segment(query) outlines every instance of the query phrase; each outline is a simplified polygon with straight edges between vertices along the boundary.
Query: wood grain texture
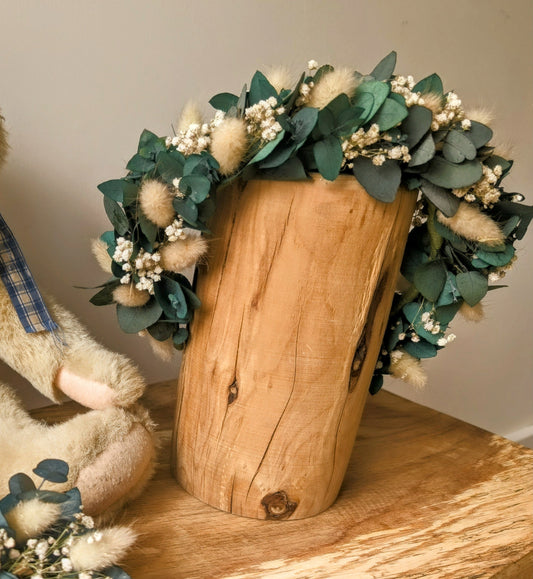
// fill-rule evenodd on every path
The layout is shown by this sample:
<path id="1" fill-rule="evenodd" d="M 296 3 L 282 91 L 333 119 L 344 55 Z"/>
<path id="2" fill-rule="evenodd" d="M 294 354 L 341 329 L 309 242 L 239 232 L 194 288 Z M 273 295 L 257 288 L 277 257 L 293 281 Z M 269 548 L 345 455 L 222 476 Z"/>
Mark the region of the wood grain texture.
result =
<path id="1" fill-rule="evenodd" d="M 339 497 L 330 509 L 312 518 L 290 521 L 261 521 L 236 516 L 210 508 L 181 489 L 170 474 L 170 448 L 175 398 L 175 380 L 151 386 L 143 399 L 159 426 L 162 444 L 157 472 L 144 494 L 126 509 L 120 522 L 132 523 L 141 536 L 123 566 L 134 579 L 216 579 L 257 578 L 326 579 L 333 577 L 364 579 L 530 579 L 533 575 L 533 451 L 489 433 L 386 392 L 369 399 L 363 415 L 356 444 Z M 57 423 L 77 410 L 76 404 L 37 410 L 33 414 Z"/>
<path id="2" fill-rule="evenodd" d="M 382 203 L 369 196 L 353 177 L 342 177 L 332 183 L 319 178 L 305 182 L 251 181 L 243 188 L 224 189 L 217 198 L 218 211 L 211 226 L 213 232 L 212 251 L 207 266 L 198 276 L 197 292 L 203 307 L 196 312 L 180 372 L 174 460 L 176 477 L 185 489 L 212 506 L 237 514 L 261 519 L 302 518 L 320 513 L 336 499 L 346 470 L 388 317 L 416 195 L 402 190 L 393 203 Z"/>

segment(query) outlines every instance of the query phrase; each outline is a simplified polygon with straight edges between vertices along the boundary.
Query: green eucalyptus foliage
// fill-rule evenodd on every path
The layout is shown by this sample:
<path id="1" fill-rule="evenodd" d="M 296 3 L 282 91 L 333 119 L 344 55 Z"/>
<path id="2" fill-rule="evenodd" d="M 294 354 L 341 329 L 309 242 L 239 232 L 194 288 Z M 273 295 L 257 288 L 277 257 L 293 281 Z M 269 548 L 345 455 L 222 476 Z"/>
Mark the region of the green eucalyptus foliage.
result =
<path id="1" fill-rule="evenodd" d="M 454 115 L 454 93 L 446 93 L 440 76 L 432 74 L 415 83 L 395 75 L 397 53 L 391 52 L 367 75 L 354 71 L 355 88 L 352 94 L 333 94 L 330 102 L 318 109 L 303 97 L 335 69 L 328 64 L 301 76 L 293 89 L 283 88 L 279 93 L 260 70 L 238 93 L 221 92 L 208 101 L 219 114 L 248 122 L 248 111 L 267 102 L 276 113 L 277 132 L 270 138 L 250 137 L 249 150 L 233 174 L 221 175 L 218 163 L 205 146 L 201 152 L 184 155 L 168 140 L 145 130 L 140 137 L 137 151 L 127 164 L 127 176 L 102 183 L 98 188 L 104 196 L 104 209 L 114 229 L 101 235 L 112 257 L 121 236 L 133 241 L 133 260 L 141 251 L 152 252 L 166 239 L 163 229 L 150 222 L 140 208 L 138 194 L 144 179 L 156 179 L 177 190 L 173 208 L 186 227 L 209 234 L 208 222 L 215 209 L 216 193 L 236 179 L 307 180 L 313 172 L 332 182 L 341 174 L 353 174 L 371 197 L 386 203 L 393 202 L 400 188 L 417 191 L 426 219 L 411 230 L 401 270 L 410 287 L 396 296 L 371 392 L 376 392 L 382 385 L 382 375 L 390 370 L 390 352 L 400 348 L 417 358 L 433 357 L 444 344 L 444 333 L 463 303 L 473 308 L 489 291 L 488 276 L 509 265 L 514 256 L 513 242 L 523 237 L 533 216 L 533 209 L 515 202 L 513 194 L 506 194 L 500 183 L 512 167 L 512 162 L 496 155 L 490 144 L 493 130 L 479 122 Z M 182 275 L 165 271 L 155 283 L 150 301 L 142 307 L 117 306 L 118 321 L 124 332 L 135 333 L 146 329 L 155 340 L 172 340 L 176 348 L 183 348 L 188 337 L 188 325 L 200 303 L 190 282 Z M 479 208 L 500 226 L 506 242 L 495 248 L 462 237 L 438 221 L 439 212 L 450 219 L 455 215 L 466 192 L 482 180 L 487 169 L 500 171 L 495 187 L 499 199 L 486 204 L 476 200 Z M 124 272 L 113 260 L 111 277 L 91 300 L 96 305 L 113 304 L 113 294 Z M 377 128 L 378 137 L 349 156 L 350 140 L 360 135 L 366 138 Z M 445 108 L 448 116 L 441 120 L 432 108 Z M 133 272 L 132 282 L 140 281 Z"/>

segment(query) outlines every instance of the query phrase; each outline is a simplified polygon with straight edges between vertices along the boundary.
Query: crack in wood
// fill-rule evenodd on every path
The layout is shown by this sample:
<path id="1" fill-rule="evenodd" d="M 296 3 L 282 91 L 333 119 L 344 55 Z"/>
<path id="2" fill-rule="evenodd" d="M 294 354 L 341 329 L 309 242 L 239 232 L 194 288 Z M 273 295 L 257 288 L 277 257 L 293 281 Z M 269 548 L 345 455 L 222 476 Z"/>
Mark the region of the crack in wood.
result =
<path id="1" fill-rule="evenodd" d="M 282 412 L 278 420 L 262 456 L 259 464 L 251 480 L 247 492 L 246 497 L 247 499 L 249 495 L 254 482 L 260 470 L 281 422 L 286 412 L 294 392 L 296 381 L 297 357 L 298 346 L 300 330 L 301 316 L 299 316 L 296 330 L 295 349 L 295 357 L 293 377 L 291 390 Z"/>
<path id="2" fill-rule="evenodd" d="M 285 234 L 289 221 L 294 202 L 294 195 L 290 203 L 285 220 L 283 224 L 282 229 L 279 235 L 279 239 L 275 246 L 270 258 L 264 281 L 260 286 L 260 290 L 253 296 L 250 302 L 250 307 L 256 309 L 259 302 L 259 297 L 264 294 L 271 271 L 276 257 L 282 245 L 285 238 Z"/>

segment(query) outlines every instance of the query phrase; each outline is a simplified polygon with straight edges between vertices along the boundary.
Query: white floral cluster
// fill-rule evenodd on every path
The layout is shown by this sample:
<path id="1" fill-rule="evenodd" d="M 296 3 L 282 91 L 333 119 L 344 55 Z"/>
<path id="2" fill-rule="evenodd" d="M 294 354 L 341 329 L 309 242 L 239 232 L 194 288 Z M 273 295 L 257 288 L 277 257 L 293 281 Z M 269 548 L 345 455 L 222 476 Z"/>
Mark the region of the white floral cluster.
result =
<path id="1" fill-rule="evenodd" d="M 20 552 L 15 548 L 16 544 L 14 539 L 8 535 L 6 530 L 4 528 L 0 528 L 0 557 L 2 557 L 7 553 L 9 560 L 15 560 L 19 558 Z"/>
<path id="2" fill-rule="evenodd" d="M 451 333 L 447 336 L 445 336 L 438 321 L 434 319 L 431 312 L 424 312 L 421 316 L 421 320 L 423 323 L 424 330 L 434 335 L 442 334 L 437 341 L 437 345 L 443 347 L 456 339 L 456 334 Z M 420 342 L 420 337 L 411 325 L 406 332 L 401 332 L 398 336 L 398 340 L 402 342 L 408 339 L 415 343 Z M 387 350 L 382 351 L 382 355 L 387 355 Z M 396 327 L 400 324 L 400 320 L 396 322 Z M 391 326 L 391 330 L 394 330 L 395 326 Z M 393 353 L 391 352 L 391 358 Z"/>
<path id="3" fill-rule="evenodd" d="M 76 513 L 76 522 L 70 523 L 66 529 L 57 537 L 52 536 L 28 539 L 22 552 L 15 548 L 16 544 L 15 539 L 9 537 L 5 529 L 0 528 L 0 558 L 7 553 L 10 563 L 4 568 L 15 576 L 28 576 L 32 579 L 41 579 L 45 577 L 70 577 L 75 568 L 69 556 L 71 547 L 78 536 L 86 536 L 87 531 L 94 528 L 94 519 L 82 513 Z M 110 578 L 98 572 L 84 571 L 75 574 L 80 579 L 91 579 L 95 577 L 106 579 Z M 98 541 L 103 537 L 100 532 L 94 531 L 86 541 Z M 30 577 L 29 572 L 33 572 Z"/>
<path id="4" fill-rule="evenodd" d="M 412 92 L 415 85 L 414 77 L 410 75 L 406 77 L 402 76 L 395 77 L 391 82 L 391 88 L 392 92 L 399 94 L 404 97 L 406 106 L 410 107 L 414 105 L 424 105 L 424 100 L 420 92 Z"/>
<path id="5" fill-rule="evenodd" d="M 427 222 L 428 217 L 426 203 L 421 199 L 417 201 L 417 202 L 411 223 L 413 227 L 418 227 L 422 225 Z"/>
<path id="6" fill-rule="evenodd" d="M 167 237 L 168 241 L 173 242 L 178 240 L 182 240 L 187 238 L 184 228 L 183 220 L 179 215 L 170 225 L 165 228 L 165 234 Z"/>
<path id="7" fill-rule="evenodd" d="M 373 147 L 379 140 L 390 141 L 391 137 L 387 134 L 381 134 L 379 124 L 373 123 L 367 131 L 361 128 L 351 135 L 343 140 L 341 144 L 344 156 L 343 165 L 351 169 L 353 166 L 352 160 L 360 156 L 371 158 L 374 165 L 379 166 L 383 165 L 387 159 L 400 160 L 407 163 L 411 158 L 408 147 L 404 145 L 398 145 L 390 147 Z"/>
<path id="8" fill-rule="evenodd" d="M 244 117 L 247 124 L 247 132 L 253 137 L 265 142 L 274 140 L 282 128 L 280 124 L 276 119 L 277 115 L 284 113 L 283 107 L 276 108 L 277 104 L 277 100 L 274 96 L 266 100 L 262 100 L 246 109 Z"/>
<path id="9" fill-rule="evenodd" d="M 307 82 L 309 83 L 304 82 L 300 84 L 299 91 L 299 95 L 295 102 L 296 106 L 305 106 L 309 102 L 310 98 L 311 90 L 316 84 L 312 81 Z M 309 61 L 312 63 L 314 61 Z"/>
<path id="10" fill-rule="evenodd" d="M 154 293 L 154 282 L 160 281 L 163 270 L 159 264 L 161 257 L 159 252 L 150 253 L 141 248 L 134 262 L 136 273 L 140 280 L 135 285 L 136 289 L 141 290 L 147 290 L 152 296 Z"/>
<path id="11" fill-rule="evenodd" d="M 219 125 L 225 118 L 225 112 L 217 110 L 213 119 L 208 123 L 194 123 L 189 126 L 186 131 L 179 131 L 177 135 L 173 137 L 167 137 L 166 142 L 167 147 L 173 146 L 185 156 L 189 156 L 193 154 L 199 154 L 208 148 L 211 142 L 211 133 L 215 127 Z"/>
<path id="12" fill-rule="evenodd" d="M 503 171 L 501 165 L 496 165 L 493 169 L 483 164 L 483 175 L 480 180 L 471 186 L 453 190 L 454 195 L 460 198 L 464 198 L 465 201 L 470 202 L 480 201 L 486 209 L 493 206 L 500 199 L 500 190 L 494 186 L 502 175 Z"/>
<path id="13" fill-rule="evenodd" d="M 504 278 L 507 273 L 511 270 L 518 256 L 514 255 L 508 264 L 496 268 L 489 273 L 488 280 L 491 282 L 496 282 Z"/>
<path id="14" fill-rule="evenodd" d="M 113 260 L 120 265 L 125 274 L 120 279 L 120 284 L 129 284 L 134 274 L 140 279 L 134 286 L 139 290 L 147 290 L 152 296 L 154 292 L 154 282 L 160 281 L 163 270 L 159 264 L 161 257 L 159 252 L 150 253 L 141 248 L 135 259 L 132 261 L 133 247 L 133 243 L 123 237 L 117 238 L 117 246 L 113 255 Z"/>
<path id="15" fill-rule="evenodd" d="M 438 131 L 441 127 L 445 127 L 457 122 L 467 120 L 463 118 L 465 114 L 462 106 L 462 102 L 455 92 L 452 91 L 446 94 L 444 106 L 441 108 L 440 112 L 434 112 L 431 127 L 432 131 Z M 463 130 L 471 127 L 468 123 L 462 123 Z"/>
<path id="16" fill-rule="evenodd" d="M 132 241 L 122 237 L 117 238 L 117 244 L 113 256 L 113 260 L 118 263 L 126 262 L 127 264 L 131 258 L 133 250 L 133 245 Z M 128 271 L 128 269 L 123 267 L 124 271 Z"/>

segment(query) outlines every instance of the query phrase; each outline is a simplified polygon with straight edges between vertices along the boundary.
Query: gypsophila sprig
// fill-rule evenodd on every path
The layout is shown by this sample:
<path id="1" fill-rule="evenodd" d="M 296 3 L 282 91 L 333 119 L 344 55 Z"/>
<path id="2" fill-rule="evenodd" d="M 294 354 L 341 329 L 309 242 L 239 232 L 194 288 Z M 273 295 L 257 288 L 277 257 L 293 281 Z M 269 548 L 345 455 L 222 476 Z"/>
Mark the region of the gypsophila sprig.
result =
<path id="1" fill-rule="evenodd" d="M 19 473 L 12 476 L 9 482 L 10 493 L 0 500 L 0 578 L 80 579 L 99 578 L 128 579 L 129 575 L 115 565 L 133 543 L 135 536 L 128 527 L 114 527 L 96 531 L 94 520 L 83 513 L 80 492 L 75 488 L 63 493 L 42 489 L 44 482 L 65 482 L 69 466 L 62 460 L 48 459 L 39 463 L 33 472 L 44 479 L 38 489 L 27 474 Z M 89 542 L 94 546 L 88 550 L 84 545 Z"/>
<path id="2" fill-rule="evenodd" d="M 100 184 L 105 209 L 114 229 L 103 234 L 98 242 L 106 244 L 113 278 L 90 300 L 99 305 L 117 302 L 118 324 L 128 333 L 142 332 L 159 341 L 172 340 L 176 348 L 184 347 L 193 310 L 201 306 L 187 278 L 178 269 L 203 258 L 206 247 L 190 230 L 209 236 L 208 221 L 215 210 L 216 193 L 235 180 L 266 179 L 290 180 L 309 179 L 313 172 L 332 182 L 341 174 L 352 174 L 372 197 L 388 204 L 402 190 L 418 191 L 419 197 L 402 265 L 404 285 L 395 298 L 370 391 L 377 392 L 388 373 L 420 385 L 424 382 L 420 359 L 432 357 L 455 338 L 448 328 L 459 311 L 476 320 L 490 283 L 501 279 L 516 260 L 514 242 L 523 238 L 533 215 L 533 208 L 521 204 L 522 195 L 505 192 L 502 183 L 513 163 L 495 152 L 490 127 L 470 116 L 457 92 L 444 90 L 442 79 L 435 73 L 417 82 L 411 75 L 395 75 L 396 53 L 390 53 L 368 74 L 310 60 L 294 86 L 286 87 L 288 75 L 274 85 L 258 70 L 238 94 L 223 92 L 210 99 L 214 112 L 211 120 L 203 122 L 196 106 L 186 105 L 177 134 L 161 138 L 146 130 L 142 133 L 137 152 L 127 164 L 127 176 Z M 145 293 L 137 294 L 114 291 L 122 284 Z"/>

